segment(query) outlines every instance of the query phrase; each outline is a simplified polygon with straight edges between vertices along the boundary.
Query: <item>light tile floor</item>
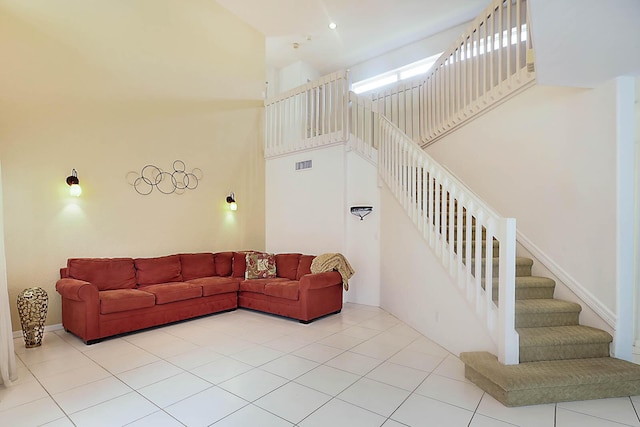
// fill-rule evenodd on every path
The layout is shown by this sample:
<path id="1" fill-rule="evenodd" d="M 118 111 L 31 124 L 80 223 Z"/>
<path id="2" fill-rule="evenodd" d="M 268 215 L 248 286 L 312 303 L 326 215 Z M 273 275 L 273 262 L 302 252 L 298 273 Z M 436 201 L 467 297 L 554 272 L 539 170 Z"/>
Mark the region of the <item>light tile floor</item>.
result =
<path id="1" fill-rule="evenodd" d="M 304 325 L 295 321 L 241 309 L 111 339 L 89 346 L 61 330 L 47 333 L 40 348 L 25 349 L 21 338 L 15 340 L 20 379 L 9 387 L 0 386 L 0 426 L 14 427 L 21 426 L 179 426 L 340 427 L 399 426 L 458 427 L 589 427 L 640 426 L 636 408 L 640 408 L 640 396 L 632 397 L 509 408 L 503 406 L 464 378 L 462 363 L 456 357 L 383 310 L 374 307 L 346 304 L 341 313 Z"/>

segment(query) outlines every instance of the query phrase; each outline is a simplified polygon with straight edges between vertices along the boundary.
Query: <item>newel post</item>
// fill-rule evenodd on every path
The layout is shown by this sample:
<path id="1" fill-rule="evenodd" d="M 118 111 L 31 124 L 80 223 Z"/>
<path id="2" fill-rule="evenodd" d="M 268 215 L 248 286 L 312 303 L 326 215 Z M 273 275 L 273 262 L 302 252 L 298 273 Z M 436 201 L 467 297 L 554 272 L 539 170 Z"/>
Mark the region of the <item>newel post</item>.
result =
<path id="1" fill-rule="evenodd" d="M 507 365 L 519 364 L 519 336 L 515 329 L 515 287 L 516 233 L 516 222 L 514 218 L 506 218 L 499 221 L 499 234 L 501 238 L 499 249 L 499 327 L 498 358 L 501 363 Z"/>

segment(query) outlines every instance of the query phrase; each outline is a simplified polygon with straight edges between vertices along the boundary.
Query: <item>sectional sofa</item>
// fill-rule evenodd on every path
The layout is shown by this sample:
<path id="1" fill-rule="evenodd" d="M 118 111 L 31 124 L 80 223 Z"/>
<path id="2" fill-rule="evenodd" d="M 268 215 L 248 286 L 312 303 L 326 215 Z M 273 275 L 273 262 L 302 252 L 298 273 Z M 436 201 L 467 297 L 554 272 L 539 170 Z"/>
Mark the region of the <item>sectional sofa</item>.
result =
<path id="1" fill-rule="evenodd" d="M 292 253 L 275 255 L 275 272 L 264 278 L 247 278 L 247 262 L 250 252 L 191 253 L 149 258 L 71 258 L 61 271 L 55 288 L 62 298 L 62 321 L 64 329 L 80 337 L 87 344 L 115 335 L 214 313 L 232 310 L 241 307 L 293 318 L 305 323 L 329 314 L 340 312 L 342 308 L 342 277 L 335 271 L 312 274 L 310 269 L 314 256 Z"/>

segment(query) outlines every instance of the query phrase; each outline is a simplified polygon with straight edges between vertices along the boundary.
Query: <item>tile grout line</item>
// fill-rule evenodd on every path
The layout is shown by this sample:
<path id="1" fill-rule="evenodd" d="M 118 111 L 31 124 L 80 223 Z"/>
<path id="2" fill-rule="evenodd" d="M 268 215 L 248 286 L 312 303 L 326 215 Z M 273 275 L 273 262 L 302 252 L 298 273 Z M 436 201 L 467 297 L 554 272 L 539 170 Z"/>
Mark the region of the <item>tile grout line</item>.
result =
<path id="1" fill-rule="evenodd" d="M 403 405 L 430 376 L 433 375 L 433 371 L 434 371 L 443 363 L 446 358 L 445 356 L 435 368 L 420 382 L 400 404 L 392 413 L 388 416 L 387 421 L 392 420 L 392 421 L 396 421 L 391 418 L 397 411 Z"/>
<path id="2" fill-rule="evenodd" d="M 60 410 L 69 421 L 75 426 L 77 426 L 70 417 L 70 415 L 63 409 L 59 403 L 53 396 L 45 386 L 41 383 L 39 378 L 35 375 L 28 364 L 19 356 L 21 355 L 16 353 L 16 355 L 24 366 L 29 372 L 33 377 L 34 379 L 47 394 L 49 398 Z M 36 401 L 40 399 L 35 400 L 31 401 L 17 406 L 22 406 Z M 52 330 L 51 334 L 52 333 L 57 336 Z M 78 349 L 74 349 L 81 353 Z M 45 363 L 45 361 L 40 363 Z M 57 420 L 52 420 L 51 422 Z M 57 419 L 63 419 L 62 418 Z"/>

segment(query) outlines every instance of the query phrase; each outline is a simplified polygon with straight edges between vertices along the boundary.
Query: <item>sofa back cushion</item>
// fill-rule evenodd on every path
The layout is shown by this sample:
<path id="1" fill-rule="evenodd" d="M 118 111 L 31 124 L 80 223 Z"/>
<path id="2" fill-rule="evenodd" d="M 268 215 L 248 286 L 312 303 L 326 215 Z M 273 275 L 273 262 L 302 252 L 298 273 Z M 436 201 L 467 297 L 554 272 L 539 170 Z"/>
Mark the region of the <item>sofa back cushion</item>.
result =
<path id="1" fill-rule="evenodd" d="M 214 263 L 215 261 L 216 275 L 226 277 L 231 276 L 232 272 L 233 252 L 219 252 L 215 254 Z"/>
<path id="2" fill-rule="evenodd" d="M 182 279 L 186 281 L 188 280 L 206 277 L 216 276 L 216 267 L 214 261 L 214 253 L 192 253 L 190 254 L 180 254 L 181 273 Z"/>
<path id="3" fill-rule="evenodd" d="M 309 255 L 301 255 L 300 258 L 297 273 L 296 280 L 300 280 L 301 277 L 307 274 L 311 274 L 311 265 L 315 256 Z"/>
<path id="4" fill-rule="evenodd" d="M 147 258 L 138 258 L 134 259 L 137 281 L 138 285 L 147 285 L 182 281 L 180 259 L 179 255 L 170 255 L 170 256 Z"/>
<path id="5" fill-rule="evenodd" d="M 136 274 L 134 266 L 134 262 L 132 258 L 72 258 L 68 259 L 67 270 L 68 277 L 86 281 L 96 285 L 100 291 L 122 289 L 131 289 L 136 287 Z"/>
<path id="6" fill-rule="evenodd" d="M 246 270 L 246 254 L 251 253 L 256 253 L 256 251 L 249 250 L 247 251 L 233 252 L 233 256 L 232 277 L 240 277 L 244 278 Z"/>
<path id="7" fill-rule="evenodd" d="M 301 254 L 297 253 L 289 253 L 285 254 L 279 254 L 275 255 L 276 271 L 278 277 L 283 277 L 292 280 L 297 280 L 297 274 L 299 261 Z"/>

